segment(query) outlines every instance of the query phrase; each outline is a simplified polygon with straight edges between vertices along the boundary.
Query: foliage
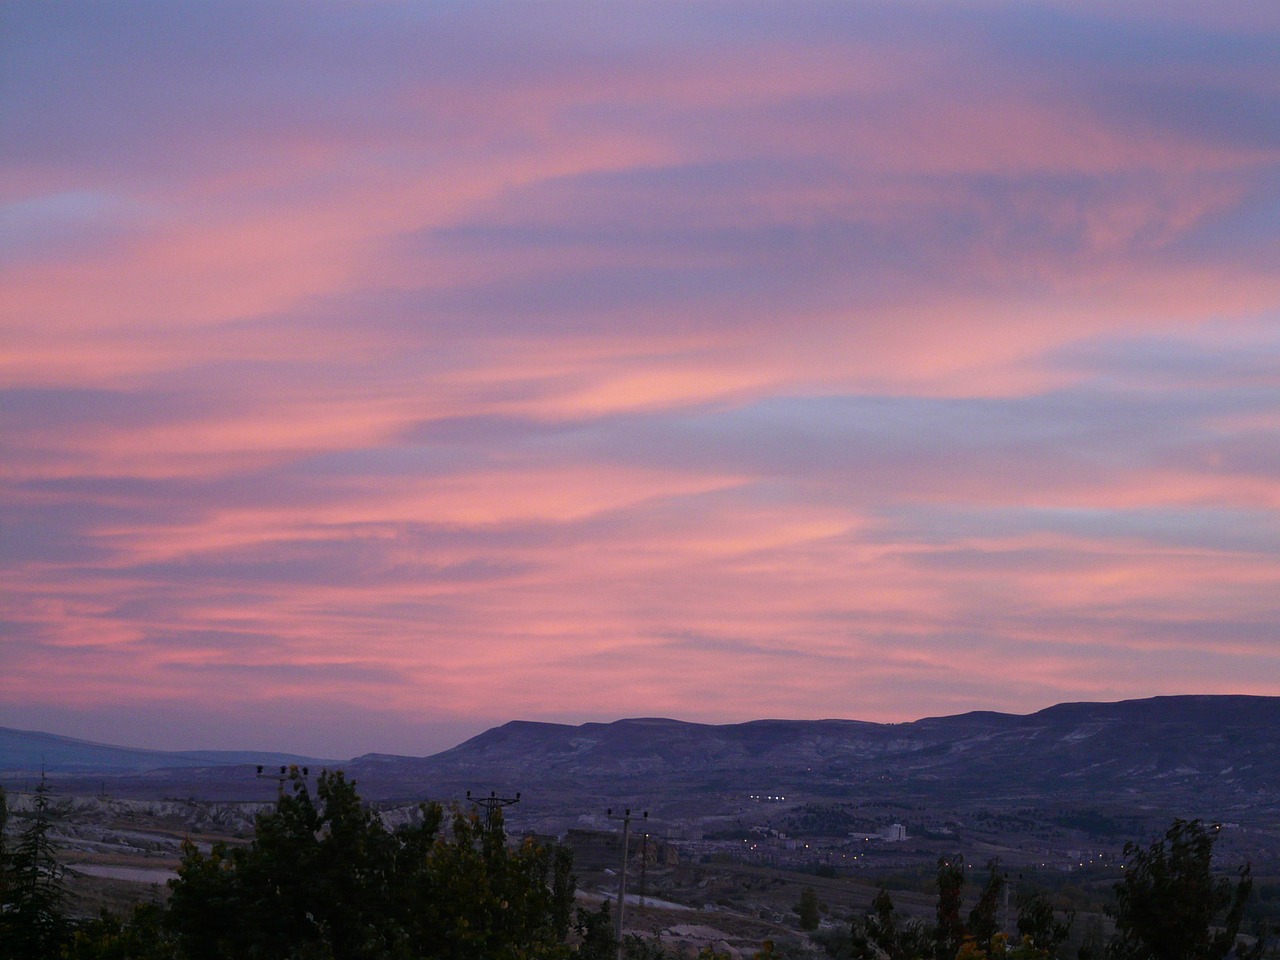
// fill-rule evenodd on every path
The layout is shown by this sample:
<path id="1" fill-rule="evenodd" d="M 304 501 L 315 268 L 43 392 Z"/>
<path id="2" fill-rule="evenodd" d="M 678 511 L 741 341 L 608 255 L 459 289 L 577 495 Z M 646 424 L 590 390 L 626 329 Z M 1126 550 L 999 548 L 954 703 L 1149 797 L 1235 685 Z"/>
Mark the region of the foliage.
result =
<path id="1" fill-rule="evenodd" d="M 938 900 L 936 915 L 937 919 L 934 931 L 934 960 L 954 960 L 963 942 L 966 933 L 961 916 L 961 900 L 965 877 L 961 857 L 939 857 L 937 875 Z"/>
<path id="2" fill-rule="evenodd" d="M 1082 938 L 1078 953 L 1078 960 L 1103 960 L 1106 954 L 1107 942 L 1104 925 L 1101 917 L 1093 916 L 1085 923 L 1082 933 Z"/>
<path id="3" fill-rule="evenodd" d="M 9 858 L 5 831 L 7 826 L 8 816 L 8 808 L 7 795 L 2 785 L 0 785 L 0 910 L 7 910 L 8 898 L 9 874 Z"/>
<path id="4" fill-rule="evenodd" d="M 43 780 L 36 794 L 33 814 L 11 849 L 5 843 L 6 797 L 0 789 L 0 960 L 522 960 L 612 960 L 618 950 L 607 900 L 596 911 L 572 910 L 575 882 L 569 851 L 528 842 L 514 849 L 507 844 L 499 815 L 488 826 L 456 809 L 448 819 L 440 805 L 422 805 L 417 824 L 391 832 L 360 800 L 353 785 L 338 773 L 321 775 L 314 799 L 303 777 L 295 775 L 273 811 L 259 816 L 254 840 L 246 846 L 216 845 L 206 853 L 188 843 L 168 905 L 142 904 L 125 920 L 105 914 L 74 927 L 66 920 L 67 896 L 51 833 L 49 791 Z M 1109 960 L 1259 960 L 1274 942 L 1265 932 L 1251 946 L 1239 935 L 1252 881 L 1247 864 L 1234 880 L 1211 872 L 1215 831 L 1196 821 L 1179 820 L 1150 847 L 1126 844 L 1127 869 L 1110 910 L 1117 930 L 1105 952 Z M 1018 943 L 997 929 L 997 905 L 1005 883 L 994 860 L 972 911 L 960 915 L 965 874 L 958 857 L 938 860 L 936 924 L 930 925 L 900 917 L 883 887 L 865 917 L 854 921 L 847 937 L 814 935 L 831 957 L 868 960 L 1051 960 L 1070 934 L 1043 893 L 1018 895 Z M 669 960 L 661 941 L 628 936 L 621 947 L 626 960 Z M 796 910 L 807 929 L 817 928 L 821 907 L 815 889 L 807 887 Z M 1102 960 L 1101 929 L 1095 928 L 1079 956 Z M 768 941 L 755 958 L 783 957 Z"/>
<path id="5" fill-rule="evenodd" d="M 991 956 L 993 951 L 993 939 L 999 931 L 999 924 L 997 913 L 1005 884 L 1005 880 L 999 870 L 998 860 L 993 859 L 987 863 L 988 877 L 976 904 L 969 914 L 967 933 L 973 941 L 981 956 Z"/>
<path id="6" fill-rule="evenodd" d="M 165 908 L 156 902 L 136 905 L 129 919 L 122 920 L 105 911 L 99 917 L 80 925 L 75 931 L 73 937 L 64 954 L 67 960 L 172 960 L 176 955 L 176 943 L 164 928 Z"/>
<path id="7" fill-rule="evenodd" d="M 315 806 L 300 774 L 293 779 L 293 795 L 282 795 L 274 812 L 258 817 L 256 838 L 249 847 L 232 849 L 220 843 L 206 856 L 188 841 L 170 901 L 169 922 L 186 954 L 197 960 L 297 954 L 373 957 L 391 946 L 378 922 L 394 893 L 387 881 L 397 859 L 389 837 L 369 812 L 362 810 L 352 787 L 339 775 L 324 774 L 317 786 L 321 807 Z"/>
<path id="8" fill-rule="evenodd" d="M 956 960 L 1020 960 L 1052 960 L 1053 952 L 1036 947 L 1028 938 L 1021 938 L 1021 942 L 1011 945 L 1006 933 L 995 933 L 986 945 L 980 945 L 975 935 L 967 935 L 957 955 Z"/>
<path id="9" fill-rule="evenodd" d="M 799 923 L 802 930 L 811 931 L 819 928 L 820 920 L 819 899 L 816 891 L 812 886 L 808 886 L 802 891 L 797 909 L 799 916 Z"/>
<path id="10" fill-rule="evenodd" d="M 1016 902 L 1018 914 L 1017 929 L 1019 936 L 1034 946 L 1052 953 L 1068 938 L 1075 914 L 1070 914 L 1065 924 L 1056 920 L 1052 904 L 1043 893 L 1036 891 L 1017 893 Z"/>
<path id="11" fill-rule="evenodd" d="M 915 960 L 931 954 L 933 941 L 929 931 L 921 924 L 899 916 L 887 891 L 881 887 L 872 904 L 872 911 L 864 918 L 853 922 L 851 931 L 852 943 L 851 956 L 857 960 L 880 958 L 887 960 Z"/>
<path id="12" fill-rule="evenodd" d="M 1243 959 L 1262 955 L 1263 942 L 1247 949 L 1237 937 L 1252 884 L 1249 865 L 1240 867 L 1236 881 L 1212 873 L 1212 851 L 1218 828 L 1208 829 L 1202 821 L 1177 819 L 1161 839 L 1144 848 L 1130 841 L 1124 849 L 1127 862 L 1124 880 L 1116 885 L 1114 906 L 1109 909 L 1116 922 L 1116 933 L 1108 949 L 1109 960 L 1221 960 L 1229 955 Z"/>
<path id="13" fill-rule="evenodd" d="M 177 937 L 183 955 L 191 960 L 239 960 L 243 958 L 340 958 L 346 960 L 400 958 L 440 958 L 444 960 L 550 960 L 568 955 L 567 939 L 574 883 L 568 857 L 529 842 L 514 851 L 507 846 L 499 815 L 488 828 L 478 818 L 455 810 L 448 835 L 442 830 L 443 810 L 437 805 L 423 805 L 420 823 L 393 833 L 387 830 L 375 813 L 362 806 L 352 784 L 339 773 L 325 774 L 319 778 L 315 803 L 301 776 L 294 776 L 291 795 L 282 795 L 274 811 L 259 817 L 255 839 L 248 847 L 215 846 L 207 856 L 188 843 L 170 901 L 168 924 Z"/>
<path id="14" fill-rule="evenodd" d="M 66 912 L 68 897 L 64 882 L 64 869 L 57 859 L 57 848 L 50 835 L 51 827 L 49 788 L 43 776 L 36 790 L 33 813 L 11 852 L 2 849 L 3 898 L 0 902 L 0 960 L 33 960 L 37 958 L 57 956 L 69 933 Z M 7 804 L 3 817 L 7 820 Z"/>
<path id="15" fill-rule="evenodd" d="M 933 960 L 944 955 L 950 960 L 990 960 L 1049 960 L 1068 933 L 1068 926 L 1055 922 L 1052 907 L 1043 895 L 1029 893 L 1019 897 L 1019 943 L 1009 944 L 1008 935 L 999 931 L 996 916 L 1005 881 L 995 860 L 988 864 L 989 876 L 966 923 L 961 918 L 960 906 L 964 875 L 957 857 L 939 860 L 937 923 L 931 926 L 904 918 L 896 911 L 889 893 L 881 887 L 873 901 L 871 911 L 863 918 L 853 920 L 849 941 L 822 943 L 829 957 L 856 960 Z"/>
<path id="16" fill-rule="evenodd" d="M 857 815 L 851 808 L 842 804 L 809 804 L 796 809 L 787 815 L 783 823 L 788 834 L 795 836 L 825 836 L 842 838 L 855 831 L 873 832 L 879 827 L 875 820 Z"/>
<path id="17" fill-rule="evenodd" d="M 577 953 L 578 960 L 614 960 L 616 954 L 617 942 L 610 913 L 610 904 L 608 900 L 603 900 L 598 910 L 590 912 L 581 909 L 577 909 L 575 927 L 579 942 Z"/>
<path id="18" fill-rule="evenodd" d="M 657 936 L 648 939 L 632 934 L 624 937 L 622 955 L 625 960 L 677 960 L 674 956 L 665 949 Z"/>

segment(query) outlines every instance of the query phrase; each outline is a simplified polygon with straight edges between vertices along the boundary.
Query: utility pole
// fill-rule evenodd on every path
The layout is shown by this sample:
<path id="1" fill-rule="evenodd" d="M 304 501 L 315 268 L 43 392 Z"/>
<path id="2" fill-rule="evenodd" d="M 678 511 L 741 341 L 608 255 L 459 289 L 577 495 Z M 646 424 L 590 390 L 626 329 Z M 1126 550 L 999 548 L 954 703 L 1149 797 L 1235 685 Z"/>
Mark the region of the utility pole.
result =
<path id="1" fill-rule="evenodd" d="M 639 908 L 644 909 L 646 905 L 646 885 L 649 833 L 646 829 L 643 835 L 641 871 Z"/>
<path id="2" fill-rule="evenodd" d="M 630 808 L 626 808 L 622 816 L 614 816 L 611 807 L 606 812 L 607 817 L 612 820 L 620 820 L 623 825 L 622 857 L 615 929 L 616 939 L 616 960 L 622 960 L 623 942 L 623 927 L 626 896 L 626 882 L 628 859 L 629 828 L 632 817 Z M 642 815 L 642 820 L 647 821 L 648 812 L 644 811 Z"/>
<path id="3" fill-rule="evenodd" d="M 1011 895 L 1014 891 L 1015 881 L 1010 876 L 1008 872 L 1005 873 L 1004 898 L 1004 925 L 1005 931 L 1012 943 L 1015 937 L 1015 930 L 1010 909 L 1010 903 Z M 1017 878 L 1022 879 L 1021 872 Z"/>
<path id="4" fill-rule="evenodd" d="M 495 811 L 519 802 L 521 798 L 521 792 L 516 792 L 514 797 L 498 797 L 495 791 L 491 791 L 489 797 L 473 798 L 471 791 L 467 790 L 466 795 L 467 801 L 485 809 L 485 828 L 487 833 L 492 829 Z"/>

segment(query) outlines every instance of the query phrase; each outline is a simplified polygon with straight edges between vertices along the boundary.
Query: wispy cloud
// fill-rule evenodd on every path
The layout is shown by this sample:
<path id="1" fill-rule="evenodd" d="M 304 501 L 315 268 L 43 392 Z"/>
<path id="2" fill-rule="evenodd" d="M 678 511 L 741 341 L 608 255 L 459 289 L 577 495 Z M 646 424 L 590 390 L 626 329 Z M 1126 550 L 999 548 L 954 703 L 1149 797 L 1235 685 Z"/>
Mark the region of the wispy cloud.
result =
<path id="1" fill-rule="evenodd" d="M 167 746 L 207 744 L 199 728 L 324 755 L 387 749 L 421 753 L 510 715 L 577 721 L 656 712 L 714 721 L 789 714 L 899 719 L 971 708 L 1034 709 L 1056 700 L 1194 691 L 1276 693 L 1280 537 L 1279 222 L 1280 20 L 1256 4 L 934 4 L 449 5 L 228 3 L 195 7 L 129 3 L 16 5 L 0 12 L 0 318 L 0 525 L 5 719 Z"/>

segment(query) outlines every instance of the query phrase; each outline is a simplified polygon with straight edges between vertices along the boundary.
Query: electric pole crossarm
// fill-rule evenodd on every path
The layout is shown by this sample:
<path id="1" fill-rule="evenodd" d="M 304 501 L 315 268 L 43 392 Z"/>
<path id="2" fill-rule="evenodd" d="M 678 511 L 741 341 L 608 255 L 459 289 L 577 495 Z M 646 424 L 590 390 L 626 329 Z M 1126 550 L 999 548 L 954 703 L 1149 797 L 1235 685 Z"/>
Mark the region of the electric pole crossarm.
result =
<path id="1" fill-rule="evenodd" d="M 487 831 L 492 829 L 495 812 L 519 802 L 521 798 L 521 793 L 517 791 L 513 797 L 498 797 L 496 791 L 492 791 L 488 797 L 477 798 L 472 796 L 472 792 L 467 790 L 466 797 L 469 802 L 485 810 L 485 827 Z"/>
<path id="2" fill-rule="evenodd" d="M 285 792 L 283 786 L 299 772 L 304 780 L 309 777 L 309 768 L 305 766 L 300 768 L 296 765 L 289 766 L 280 765 L 278 773 L 272 772 L 265 772 L 264 765 L 258 764 L 256 768 L 256 777 L 275 780 L 278 788 L 277 793 L 279 799 L 283 799 Z"/>

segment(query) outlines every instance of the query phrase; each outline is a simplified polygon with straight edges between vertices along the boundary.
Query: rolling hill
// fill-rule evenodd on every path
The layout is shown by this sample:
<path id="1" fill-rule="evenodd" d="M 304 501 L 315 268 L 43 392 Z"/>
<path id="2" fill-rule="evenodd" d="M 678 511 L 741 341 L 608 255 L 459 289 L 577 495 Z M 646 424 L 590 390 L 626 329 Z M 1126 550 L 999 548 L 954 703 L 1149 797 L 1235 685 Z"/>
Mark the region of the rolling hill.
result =
<path id="1" fill-rule="evenodd" d="M 46 734 L 0 729 L 0 772 L 47 770 L 63 777 L 111 776 L 111 790 L 127 793 L 220 796 L 239 795 L 254 778 L 244 765 L 293 763 L 342 768 L 358 781 L 365 798 L 459 797 L 468 789 L 526 790 L 561 797 L 659 797 L 791 792 L 813 797 L 957 799 L 1039 797 L 1191 807 L 1198 803 L 1219 809 L 1280 810 L 1280 698 L 1236 696 L 1178 696 L 1108 703 L 1065 703 L 1028 715 L 980 712 L 894 724 L 839 720 L 764 720 L 715 726 L 655 717 L 573 725 L 512 721 L 427 758 L 370 754 L 342 762 L 258 752 L 165 752 L 115 747 Z"/>
<path id="2" fill-rule="evenodd" d="M 12 775 L 36 775 L 42 770 L 50 774 L 117 775 L 169 769 L 214 767 L 254 764 L 292 764 L 333 765 L 335 761 L 264 752 L 234 751 L 201 751 L 171 752 L 124 747 L 87 741 L 53 734 L 0 727 L 0 772 Z"/>
<path id="3" fill-rule="evenodd" d="M 354 759 L 348 769 L 368 784 L 555 784 L 563 788 L 608 784 L 613 793 L 663 789 L 753 791 L 800 790 L 810 794 L 1001 796 L 1059 794 L 1137 798 L 1190 792 L 1223 800 L 1280 797 L 1280 698 L 1233 696 L 1181 696 L 1108 703 L 1066 703 L 1028 715 L 980 712 L 893 725 L 844 720 L 763 720 L 731 725 L 708 725 L 656 718 L 570 725 L 514 721 L 485 732 L 449 750 L 424 759 L 370 755 Z"/>

